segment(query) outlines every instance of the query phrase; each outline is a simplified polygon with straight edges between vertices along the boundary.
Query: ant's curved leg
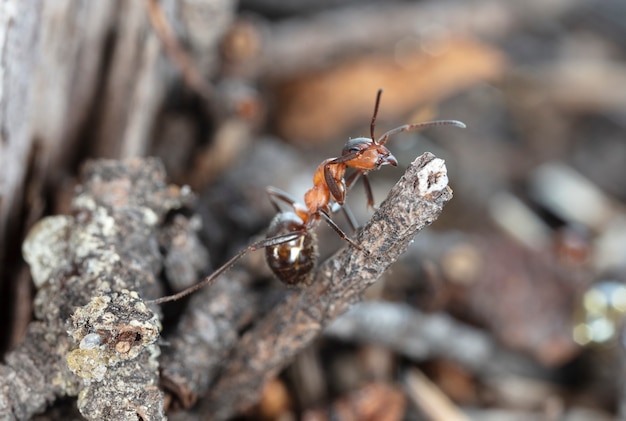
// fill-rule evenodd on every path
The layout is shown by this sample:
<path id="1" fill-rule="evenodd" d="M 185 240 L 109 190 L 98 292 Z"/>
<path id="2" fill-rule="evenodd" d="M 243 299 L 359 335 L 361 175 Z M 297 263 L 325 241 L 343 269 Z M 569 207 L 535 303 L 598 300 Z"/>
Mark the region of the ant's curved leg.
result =
<path id="1" fill-rule="evenodd" d="M 347 204 L 344 204 L 344 205 L 340 207 L 353 232 L 355 232 L 358 228 L 358 223 L 353 213 Z"/>
<path id="2" fill-rule="evenodd" d="M 203 287 L 211 284 L 222 274 L 232 267 L 239 259 L 249 252 L 270 246 L 282 244 L 296 239 L 304 234 L 304 230 L 300 230 L 280 235 L 270 238 L 263 239 L 251 244 L 247 247 L 239 252 L 211 274 L 198 283 L 179 292 L 178 293 L 152 300 L 148 300 L 145 302 L 152 304 L 159 304 L 172 301 L 175 301 L 193 293 Z"/>
<path id="3" fill-rule="evenodd" d="M 331 206 L 330 210 L 332 214 L 342 211 L 352 231 L 356 231 L 358 228 L 358 224 L 355 217 L 350 208 L 347 204 L 340 205 L 340 204 L 333 202 Z"/>
<path id="4" fill-rule="evenodd" d="M 362 251 L 367 254 L 370 253 L 362 247 L 356 243 L 346 235 L 332 219 L 328 213 L 320 209 L 319 214 L 342 239 L 346 241 L 352 246 L 358 250 Z"/>
<path id="5" fill-rule="evenodd" d="M 377 209 L 374 203 L 374 199 L 372 189 L 367 174 L 363 173 L 363 184 L 365 189 L 367 200 L 367 206 L 374 210 L 376 210 Z"/>
<path id="6" fill-rule="evenodd" d="M 271 202 L 277 211 L 278 212 L 282 212 L 279 205 L 279 201 L 287 204 L 293 209 L 297 203 L 297 202 L 294 198 L 284 191 L 271 186 L 266 188 L 269 197 Z"/>
<path id="7" fill-rule="evenodd" d="M 347 192 L 345 183 L 343 179 L 343 174 L 341 177 L 341 181 L 338 182 L 334 175 L 330 171 L 331 166 L 342 162 L 343 156 L 332 160 L 326 163 L 324 167 L 324 176 L 326 184 L 334 201 L 342 205 L 345 200 L 346 190 Z"/>
<path id="8" fill-rule="evenodd" d="M 367 206 L 373 209 L 376 209 L 374 205 L 374 199 L 372 190 L 371 185 L 367 176 L 367 172 L 362 170 L 358 170 L 351 174 L 346 181 L 346 191 L 349 191 L 356 182 L 359 177 L 363 176 L 363 183 L 366 195 L 367 201 Z"/>

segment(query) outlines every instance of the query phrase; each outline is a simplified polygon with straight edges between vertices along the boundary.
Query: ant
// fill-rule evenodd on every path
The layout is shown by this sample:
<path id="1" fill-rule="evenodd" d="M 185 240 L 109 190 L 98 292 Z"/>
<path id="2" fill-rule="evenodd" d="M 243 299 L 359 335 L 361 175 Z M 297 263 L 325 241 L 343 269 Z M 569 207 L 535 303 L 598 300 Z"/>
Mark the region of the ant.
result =
<path id="1" fill-rule="evenodd" d="M 371 138 L 361 137 L 349 140 L 342 149 L 341 156 L 327 159 L 318 166 L 313 176 L 313 187 L 304 194 L 304 205 L 299 203 L 286 193 L 273 187 L 267 189 L 270 200 L 278 212 L 270 224 L 265 239 L 253 243 L 238 253 L 202 281 L 178 293 L 148 301 L 157 304 L 178 300 L 211 283 L 231 267 L 242 257 L 249 252 L 265 248 L 268 265 L 279 279 L 289 286 L 308 285 L 312 282 L 312 270 L 315 266 L 317 257 L 317 245 L 312 230 L 321 219 L 325 220 L 338 235 L 356 249 L 369 253 L 347 236 L 333 220 L 330 215 L 340 209 L 344 210 L 351 225 L 355 228 L 353 220 L 344 205 L 346 193 L 353 185 L 359 177 L 363 177 L 368 206 L 373 207 L 374 201 L 367 173 L 386 165 L 398 166 L 397 160 L 384 145 L 390 136 L 403 132 L 437 126 L 450 125 L 462 128 L 466 127 L 464 123 L 454 120 L 440 120 L 403 125 L 388 131 L 375 140 L 374 131 L 382 90 L 378 89 L 374 111 L 370 126 Z M 291 207 L 291 211 L 281 211 L 279 201 Z M 346 180 L 345 175 L 348 168 L 357 170 Z"/>

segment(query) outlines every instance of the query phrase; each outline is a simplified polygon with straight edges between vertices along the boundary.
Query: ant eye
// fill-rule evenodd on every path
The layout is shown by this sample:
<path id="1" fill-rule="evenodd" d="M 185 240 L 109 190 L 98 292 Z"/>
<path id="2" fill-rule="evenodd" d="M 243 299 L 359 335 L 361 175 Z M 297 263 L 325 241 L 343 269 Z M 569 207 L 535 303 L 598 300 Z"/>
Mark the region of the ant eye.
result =
<path id="1" fill-rule="evenodd" d="M 342 155 L 346 155 L 351 154 L 358 153 L 364 150 L 368 147 L 372 140 L 365 138 L 356 138 L 350 140 L 344 147 L 342 151 Z"/>

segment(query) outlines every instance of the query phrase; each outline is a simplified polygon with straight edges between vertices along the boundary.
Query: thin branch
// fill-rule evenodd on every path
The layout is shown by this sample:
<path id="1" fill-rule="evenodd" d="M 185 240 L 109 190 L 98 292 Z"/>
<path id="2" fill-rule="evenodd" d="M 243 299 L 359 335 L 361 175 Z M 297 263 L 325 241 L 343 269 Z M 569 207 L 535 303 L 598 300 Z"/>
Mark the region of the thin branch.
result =
<path id="1" fill-rule="evenodd" d="M 369 256 L 349 246 L 345 247 L 319 267 L 316 273 L 316 281 L 311 287 L 288 294 L 284 302 L 277 306 L 256 326 L 243 336 L 225 367 L 220 377 L 203 403 L 202 413 L 211 414 L 213 420 L 223 420 L 255 403 L 263 384 L 280 370 L 300 351 L 314 340 L 325 326 L 359 300 L 364 290 L 375 282 L 383 273 L 407 248 L 417 233 L 438 218 L 445 203 L 452 198 L 444 162 L 428 152 L 414 161 L 372 218 L 359 234 L 357 243 L 370 252 Z"/>
<path id="2" fill-rule="evenodd" d="M 508 351 L 502 347 L 489 335 L 482 330 L 465 324 L 444 313 L 425 314 L 406 304 L 383 302 L 364 302 L 355 306 L 329 326 L 324 333 L 328 336 L 350 342 L 379 344 L 413 360 L 422 361 L 435 357 L 440 357 L 454 361 L 474 373 L 479 373 L 483 376 L 497 377 L 513 373 L 539 377 L 545 374 L 545 370 L 540 367 L 530 359 L 516 353 Z"/>
<path id="3" fill-rule="evenodd" d="M 161 382 L 166 390 L 175 395 L 179 402 L 185 409 L 195 404 L 197 397 L 206 394 L 210 384 L 215 378 L 221 366 L 237 343 L 239 330 L 257 314 L 258 308 L 253 289 L 248 287 L 249 277 L 245 271 L 234 270 L 219 278 L 213 286 L 202 289 L 193 295 L 173 334 L 166 338 L 167 346 L 162 349 L 163 355 L 160 361 L 161 367 Z"/>
<path id="4" fill-rule="evenodd" d="M 428 419 L 434 421 L 469 421 L 469 419 L 439 388 L 422 373 L 418 369 L 413 369 L 407 375 L 405 381 L 405 385 L 409 396 L 416 406 L 421 409 Z"/>

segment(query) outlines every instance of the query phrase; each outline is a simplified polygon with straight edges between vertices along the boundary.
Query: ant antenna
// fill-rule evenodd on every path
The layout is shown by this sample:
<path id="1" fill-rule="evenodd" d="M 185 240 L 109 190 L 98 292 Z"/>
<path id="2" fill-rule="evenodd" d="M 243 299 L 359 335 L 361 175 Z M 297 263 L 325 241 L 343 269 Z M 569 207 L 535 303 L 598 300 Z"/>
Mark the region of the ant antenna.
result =
<path id="1" fill-rule="evenodd" d="M 462 122 L 455 120 L 438 120 L 434 121 L 431 121 L 419 123 L 409 124 L 404 125 L 388 131 L 381 136 L 375 143 L 378 145 L 384 145 L 390 136 L 403 132 L 421 129 L 436 126 L 449 126 L 447 125 L 455 126 L 461 128 L 466 128 L 466 125 Z"/>
<path id="2" fill-rule="evenodd" d="M 377 116 L 383 89 L 378 89 L 374 111 L 371 122 L 370 131 L 372 142 L 376 145 L 384 145 L 390 136 L 403 132 L 421 129 L 436 126 L 452 125 L 461 128 L 466 128 L 465 124 L 456 120 L 441 120 L 410 124 L 407 124 L 388 131 L 376 140 L 374 136 L 375 123 Z"/>
<path id="3" fill-rule="evenodd" d="M 383 90 L 384 89 L 379 89 L 377 93 L 377 94 L 374 111 L 370 127 L 371 138 L 374 143 L 376 143 L 374 133 L 375 127 L 375 123 L 377 116 L 378 111 L 381 97 Z"/>

